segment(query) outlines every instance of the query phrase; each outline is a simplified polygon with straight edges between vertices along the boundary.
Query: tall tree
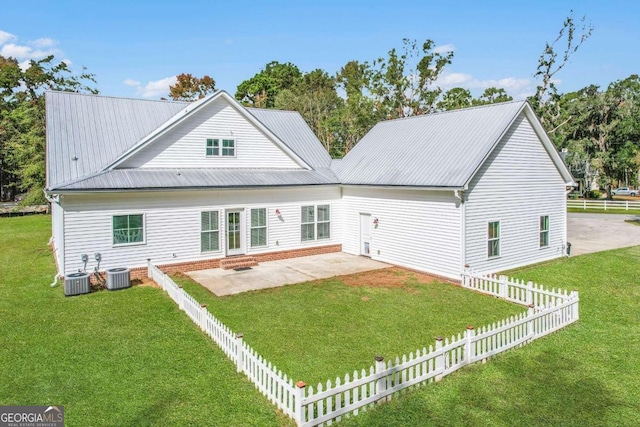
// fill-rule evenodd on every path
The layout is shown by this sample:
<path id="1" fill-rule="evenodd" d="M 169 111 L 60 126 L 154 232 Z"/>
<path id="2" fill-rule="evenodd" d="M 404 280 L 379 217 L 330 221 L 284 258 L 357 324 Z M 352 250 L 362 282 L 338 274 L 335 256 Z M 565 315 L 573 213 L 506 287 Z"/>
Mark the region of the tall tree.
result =
<path id="1" fill-rule="evenodd" d="M 291 89 L 298 83 L 302 76 L 301 72 L 297 66 L 291 63 L 280 63 L 276 61 L 272 61 L 265 66 L 265 68 L 251 78 L 242 82 L 237 88 L 235 97 L 244 104 L 248 106 L 263 108 L 274 108 L 276 96 L 283 90 L 287 89 Z"/>
<path id="2" fill-rule="evenodd" d="M 21 68 L 16 59 L 0 57 L 0 181 L 3 199 L 12 199 L 16 191 L 28 191 L 27 203 L 43 202 L 42 190 L 45 182 L 45 112 L 44 91 L 51 90 L 72 91 L 98 93 L 91 85 L 95 83 L 95 77 L 84 69 L 80 74 L 73 74 L 65 62 L 59 62 L 52 55 L 37 61 L 32 60 L 25 69 Z"/>
<path id="3" fill-rule="evenodd" d="M 503 88 L 490 87 L 485 89 L 481 95 L 476 99 L 473 102 L 474 105 L 483 105 L 496 103 L 503 102 L 511 101 L 514 99 L 506 92 L 507 91 Z"/>
<path id="4" fill-rule="evenodd" d="M 443 94 L 441 100 L 439 100 L 437 105 L 439 110 L 454 110 L 463 108 L 471 106 L 474 100 L 471 92 L 467 89 L 460 87 L 454 87 Z"/>
<path id="5" fill-rule="evenodd" d="M 207 75 L 200 78 L 196 77 L 191 74 L 182 74 L 176 76 L 176 83 L 169 87 L 169 95 L 173 100 L 182 101 L 193 101 L 204 98 L 207 94 L 214 93 L 216 90 L 214 79 Z"/>
<path id="6" fill-rule="evenodd" d="M 376 103 L 376 108 L 390 119 L 428 113 L 435 110 L 438 98 L 442 92 L 440 88 L 436 86 L 436 81 L 446 65 L 451 63 L 453 52 L 442 53 L 434 49 L 435 43 L 428 39 L 420 45 L 416 40 L 404 39 L 400 53 L 394 48 L 389 51 L 387 58 L 377 58 L 370 66 L 370 83 L 368 88 Z"/>

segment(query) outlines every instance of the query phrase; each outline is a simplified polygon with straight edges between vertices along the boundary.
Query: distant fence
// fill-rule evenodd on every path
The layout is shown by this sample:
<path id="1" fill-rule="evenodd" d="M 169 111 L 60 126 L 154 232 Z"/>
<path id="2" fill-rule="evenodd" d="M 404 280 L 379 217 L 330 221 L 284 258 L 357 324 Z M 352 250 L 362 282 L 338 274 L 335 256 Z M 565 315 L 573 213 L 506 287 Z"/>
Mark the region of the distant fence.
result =
<path id="1" fill-rule="evenodd" d="M 588 210 L 586 209 L 601 210 L 610 210 L 614 211 L 627 210 L 640 210 L 640 201 L 627 201 L 595 200 L 588 200 L 567 200 L 567 208 Z"/>
<path id="2" fill-rule="evenodd" d="M 376 357 L 375 364 L 367 370 L 355 371 L 335 380 L 309 387 L 303 382 L 294 383 L 242 341 L 242 334 L 235 334 L 158 268 L 149 263 L 149 277 L 159 284 L 188 316 L 208 334 L 237 366 L 238 372 L 243 372 L 253 381 L 259 391 L 300 426 L 327 425 L 365 410 L 377 403 L 391 399 L 392 395 L 402 390 L 435 381 L 469 364 L 480 361 L 512 348 L 522 345 L 553 332 L 578 320 L 578 293 L 557 289 L 547 289 L 539 285 L 506 277 L 465 272 L 462 277 L 462 287 L 527 306 L 527 312 L 477 329 L 469 325 L 465 331 L 449 338 L 436 338 L 435 345 L 417 350 L 392 361 L 386 361 L 381 357 Z"/>

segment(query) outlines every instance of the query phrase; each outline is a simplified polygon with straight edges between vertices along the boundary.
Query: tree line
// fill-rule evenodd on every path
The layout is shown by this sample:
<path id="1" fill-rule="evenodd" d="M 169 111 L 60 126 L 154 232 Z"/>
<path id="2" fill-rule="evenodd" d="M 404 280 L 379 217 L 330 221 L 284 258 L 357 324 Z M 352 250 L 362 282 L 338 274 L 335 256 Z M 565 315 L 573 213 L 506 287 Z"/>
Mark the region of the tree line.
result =
<path id="1" fill-rule="evenodd" d="M 429 39 L 423 42 L 405 39 L 400 46 L 371 61 L 350 60 L 334 74 L 321 69 L 304 72 L 292 63 L 271 62 L 253 76 L 239 84 L 234 95 L 246 107 L 294 110 L 301 114 L 332 157 L 341 158 L 379 121 L 513 100 L 503 88 L 491 87 L 475 98 L 467 88 L 455 87 L 443 92 L 436 82 L 454 58 L 453 52 L 443 52 Z M 528 99 L 557 148 L 567 152 L 565 159 L 576 176 L 597 173 L 597 178 L 604 187 L 620 181 L 636 186 L 640 161 L 640 78 L 636 75 L 611 83 L 606 89 L 591 85 L 572 93 L 559 93 L 555 85 L 555 78 L 594 30 L 583 18 L 577 22 L 571 14 L 565 21 L 555 40 L 545 45 L 534 74 L 539 82 L 536 93 Z M 44 91 L 51 90 L 97 93 L 95 76 L 85 70 L 74 75 L 64 62 L 56 62 L 53 55 L 22 68 L 15 59 L 0 57 L 0 198 L 7 201 L 20 193 L 28 193 L 26 203 L 41 202 L 45 180 L 45 150 Z M 185 73 L 178 76 L 176 83 L 169 88 L 168 97 L 174 100 L 193 101 L 216 91 L 215 79 L 207 75 L 200 77 Z"/>

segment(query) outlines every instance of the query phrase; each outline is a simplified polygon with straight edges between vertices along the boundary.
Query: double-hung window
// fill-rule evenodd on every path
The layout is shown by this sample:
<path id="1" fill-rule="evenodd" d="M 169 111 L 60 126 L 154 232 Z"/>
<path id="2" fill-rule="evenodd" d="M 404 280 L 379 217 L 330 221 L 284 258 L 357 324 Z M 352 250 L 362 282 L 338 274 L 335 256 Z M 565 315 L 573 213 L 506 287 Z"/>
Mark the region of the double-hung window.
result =
<path id="1" fill-rule="evenodd" d="M 144 218 L 143 214 L 129 214 L 127 215 L 114 215 L 112 221 L 112 230 L 113 244 L 116 245 L 138 243 L 144 243 Z"/>
<path id="2" fill-rule="evenodd" d="M 234 139 L 230 139 L 208 138 L 206 141 L 206 156 L 209 157 L 235 157 L 236 142 Z"/>
<path id="3" fill-rule="evenodd" d="M 488 222 L 488 257 L 491 258 L 500 256 L 500 236 L 501 238 L 500 221 Z"/>
<path id="4" fill-rule="evenodd" d="M 262 247 L 267 246 L 267 227 L 266 208 L 257 208 L 255 209 L 251 209 L 251 247 Z"/>
<path id="5" fill-rule="evenodd" d="M 540 216 L 539 228 L 539 243 L 541 248 L 549 246 L 549 215 Z"/>
<path id="6" fill-rule="evenodd" d="M 218 211 L 203 211 L 201 214 L 201 251 L 204 252 L 218 251 L 220 249 L 219 238 L 219 215 Z"/>
<path id="7" fill-rule="evenodd" d="M 312 206 L 302 206 L 301 211 L 301 241 L 307 241 L 329 239 L 330 237 L 330 205 L 322 205 Z"/>

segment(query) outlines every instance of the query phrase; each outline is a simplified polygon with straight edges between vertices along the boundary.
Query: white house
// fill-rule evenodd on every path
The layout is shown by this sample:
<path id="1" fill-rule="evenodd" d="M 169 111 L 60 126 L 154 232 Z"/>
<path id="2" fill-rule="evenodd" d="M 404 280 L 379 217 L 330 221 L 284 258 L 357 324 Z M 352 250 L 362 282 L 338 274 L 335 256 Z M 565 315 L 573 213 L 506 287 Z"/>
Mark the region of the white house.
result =
<path id="1" fill-rule="evenodd" d="M 54 251 L 60 274 L 127 266 L 136 274 L 144 275 L 147 259 L 171 272 L 249 264 L 266 260 L 337 251 L 357 254 L 451 278 L 458 278 L 465 265 L 484 272 L 493 272 L 563 256 L 566 241 L 566 187 L 574 181 L 527 102 L 510 102 L 378 123 L 343 160 L 333 162 L 298 112 L 245 108 L 223 91 L 193 103 L 129 99 L 50 91 L 46 96 L 47 118 L 47 193 L 52 202 Z M 85 266 L 82 254 L 89 255 Z"/>

